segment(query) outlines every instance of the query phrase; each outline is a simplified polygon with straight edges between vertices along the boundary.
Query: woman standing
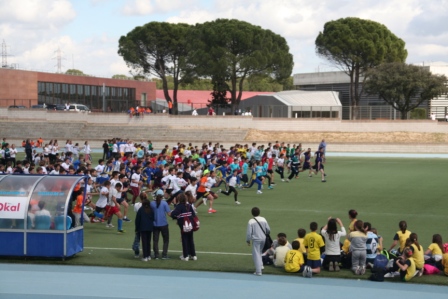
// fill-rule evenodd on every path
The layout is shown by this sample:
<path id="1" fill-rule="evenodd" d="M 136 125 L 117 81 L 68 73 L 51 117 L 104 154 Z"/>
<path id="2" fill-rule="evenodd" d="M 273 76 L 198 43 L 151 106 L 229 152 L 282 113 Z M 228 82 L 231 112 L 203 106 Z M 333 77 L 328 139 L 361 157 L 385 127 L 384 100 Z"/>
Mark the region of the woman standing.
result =
<path id="1" fill-rule="evenodd" d="M 168 259 L 167 253 L 168 249 L 169 241 L 169 230 L 166 215 L 171 216 L 171 211 L 167 202 L 163 200 L 164 191 L 159 189 L 154 196 L 156 196 L 155 200 L 151 202 L 151 208 L 154 212 L 154 218 L 153 241 L 153 247 L 155 259 L 159 259 L 159 248 L 158 244 L 160 233 L 162 234 L 163 244 L 162 259 Z"/>
<path id="2" fill-rule="evenodd" d="M 14 168 L 16 167 L 16 155 L 18 152 L 15 146 L 15 144 L 12 144 L 10 150 L 10 161 L 11 161 Z"/>
<path id="3" fill-rule="evenodd" d="M 26 161 L 27 159 L 30 163 L 33 162 L 32 155 L 32 147 L 29 139 L 27 139 L 25 145 L 24 149 L 25 147 Z"/>
<path id="4" fill-rule="evenodd" d="M 325 240 L 325 257 L 323 263 L 323 267 L 331 272 L 340 270 L 339 265 L 341 255 L 340 244 L 340 238 L 346 235 L 346 231 L 343 225 L 341 220 L 338 218 L 335 219 L 330 217 L 327 224 L 322 228 L 321 233 Z M 337 224 L 339 224 L 341 228 L 340 232 L 337 229 Z"/>
<path id="5" fill-rule="evenodd" d="M 193 209 L 191 205 L 187 201 L 185 194 L 179 194 L 177 197 L 178 204 L 176 208 L 171 212 L 171 216 L 173 219 L 177 219 L 177 222 L 181 230 L 181 234 L 183 255 L 179 257 L 182 261 L 187 261 L 190 259 L 197 260 L 195 249 L 193 234 L 193 230 L 184 233 L 183 229 L 185 218 L 192 224 L 194 220 L 195 214 Z"/>
<path id="6" fill-rule="evenodd" d="M 85 141 L 84 147 L 85 159 L 89 161 L 91 161 L 91 157 L 90 155 L 91 151 L 90 144 L 89 146 L 88 141 Z"/>
<path id="7" fill-rule="evenodd" d="M 140 234 L 141 239 L 142 243 L 143 255 L 142 261 L 146 262 L 151 260 L 150 252 L 151 250 L 151 235 L 153 230 L 154 224 L 154 213 L 151 208 L 149 200 L 146 199 L 142 201 L 142 206 L 138 211 L 136 216 L 135 225 L 135 232 Z"/>
<path id="8" fill-rule="evenodd" d="M 266 238 L 266 234 L 270 234 L 270 228 L 265 218 L 260 216 L 260 209 L 257 207 L 253 207 L 251 211 L 253 218 L 249 220 L 247 228 L 246 237 L 246 241 L 249 247 L 252 240 L 252 255 L 255 266 L 255 270 L 254 275 L 261 276 L 262 274 L 262 269 L 263 265 L 261 256 L 264 245 Z"/>

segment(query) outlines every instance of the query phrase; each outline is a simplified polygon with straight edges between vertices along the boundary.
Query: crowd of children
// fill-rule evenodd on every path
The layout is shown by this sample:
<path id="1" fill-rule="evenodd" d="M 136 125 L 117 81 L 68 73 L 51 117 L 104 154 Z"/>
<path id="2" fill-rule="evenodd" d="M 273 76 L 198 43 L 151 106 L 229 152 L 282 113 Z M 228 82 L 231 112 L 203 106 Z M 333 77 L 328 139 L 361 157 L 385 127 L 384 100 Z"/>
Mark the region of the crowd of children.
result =
<path id="1" fill-rule="evenodd" d="M 208 205 L 208 213 L 213 214 L 217 212 L 213 205 L 215 200 L 222 194 L 228 196 L 232 194 L 236 205 L 240 204 L 238 197 L 240 191 L 257 184 L 257 194 L 262 194 L 263 184 L 269 189 L 275 188 L 276 172 L 280 181 L 289 182 L 305 171 L 310 177 L 319 173 L 323 182 L 327 182 L 324 168 L 326 144 L 323 140 L 314 154 L 314 166 L 312 162 L 313 154 L 310 148 L 277 142 L 265 146 L 256 144 L 248 145 L 236 144 L 227 149 L 222 145 L 209 143 L 199 146 L 187 145 L 179 143 L 171 148 L 167 145 L 159 152 L 155 152 L 151 141 L 138 143 L 116 138 L 103 143 L 103 159 L 99 159 L 97 166 L 92 168 L 91 149 L 87 140 L 82 147 L 68 139 L 62 151 L 55 140 L 45 143 L 40 139 L 41 152 L 34 152 L 23 161 L 17 160 L 17 148 L 3 139 L 0 155 L 0 173 L 13 174 L 88 175 L 88 184 L 77 189 L 76 204 L 68 216 L 73 217 L 73 226 L 80 225 L 82 220 L 92 222 L 105 222 L 108 228 L 114 228 L 112 221 L 114 214 L 117 218 L 117 231 L 124 234 L 123 223 L 131 221 L 127 217 L 129 205 L 133 205 L 137 213 L 136 226 L 136 240 L 133 247 L 138 257 L 139 240 L 142 239 L 143 261 L 151 259 L 150 238 L 151 233 L 157 231 L 157 241 L 161 232 L 164 243 L 161 258 L 167 258 L 168 240 L 168 224 L 160 220 L 168 215 L 175 217 L 194 217 L 200 204 Z M 448 275 L 448 246 L 443 244 L 440 234 L 434 235 L 432 244 L 425 250 L 418 242 L 417 234 L 409 232 L 405 221 L 401 221 L 389 251 L 383 250 L 382 239 L 370 223 L 358 220 L 356 211 L 349 210 L 350 224 L 347 231 L 339 218 L 329 218 L 327 224 L 319 230 L 316 222 L 311 222 L 308 235 L 304 229 L 298 229 L 298 238 L 290 244 L 284 234 L 279 234 L 272 247 L 264 253 L 264 261 L 268 264 L 270 259 L 276 267 L 284 267 L 285 271 L 302 273 L 307 277 L 320 273 L 321 268 L 333 272 L 345 268 L 351 269 L 355 275 L 362 275 L 369 269 L 382 272 L 384 278 L 399 276 L 405 281 L 422 274 L 441 270 Z M 196 259 L 192 234 L 188 239 L 183 240 L 184 251 L 181 260 Z M 377 268 L 378 257 L 382 252 L 388 255 L 386 266 Z M 87 216 L 82 212 L 82 205 L 92 208 L 91 214 Z M 154 192 L 155 202 L 148 201 L 147 192 Z M 98 201 L 94 204 L 91 199 L 93 194 L 98 194 Z M 212 191 L 212 188 L 218 188 L 224 183 L 223 190 Z M 158 248 L 153 257 L 159 258 Z M 31 143 L 27 139 L 25 146 Z M 393 250 L 399 244 L 399 250 Z M 83 196 L 85 188 L 87 197 Z M 174 210 L 169 209 L 172 203 Z"/>
<path id="2" fill-rule="evenodd" d="M 437 233 L 433 237 L 432 242 L 426 250 L 419 244 L 417 234 L 407 230 L 407 224 L 404 220 L 399 222 L 399 230 L 395 235 L 389 250 L 383 248 L 382 238 L 371 224 L 357 219 L 357 214 L 356 210 L 350 210 L 348 214 L 350 221 L 348 232 L 339 218 L 328 218 L 327 224 L 318 231 L 318 225 L 315 221 L 310 224 L 310 231 L 307 235 L 306 230 L 302 228 L 298 230 L 298 238 L 291 243 L 287 241 L 286 234 L 279 233 L 271 248 L 264 252 L 262 258 L 264 265 L 272 265 L 284 268 L 287 273 L 301 273 L 305 277 L 310 277 L 314 274 L 320 273 L 321 268 L 331 272 L 338 272 L 342 268 L 351 269 L 355 275 L 364 275 L 367 268 L 372 270 L 371 280 L 380 280 L 399 276 L 402 281 L 410 281 L 413 277 L 425 274 L 436 274 L 441 272 L 448 276 L 448 243 L 443 244 L 441 236 Z M 343 243 L 341 237 L 346 237 Z M 398 250 L 394 249 L 399 244 Z"/>

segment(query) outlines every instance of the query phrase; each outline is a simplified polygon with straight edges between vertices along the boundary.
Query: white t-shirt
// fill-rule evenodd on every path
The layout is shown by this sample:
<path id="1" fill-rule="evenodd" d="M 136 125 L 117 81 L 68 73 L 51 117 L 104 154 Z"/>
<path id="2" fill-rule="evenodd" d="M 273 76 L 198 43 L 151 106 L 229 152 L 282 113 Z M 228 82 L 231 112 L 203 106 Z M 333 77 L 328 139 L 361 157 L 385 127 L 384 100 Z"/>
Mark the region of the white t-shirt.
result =
<path id="1" fill-rule="evenodd" d="M 284 267 L 285 263 L 284 262 L 285 257 L 287 253 L 290 249 L 287 245 L 283 245 L 285 246 L 278 246 L 275 250 L 275 256 L 274 265 L 277 267 Z"/>
<path id="2" fill-rule="evenodd" d="M 105 165 L 99 165 L 95 167 L 95 171 L 96 170 L 98 174 L 102 174 L 104 171 Z"/>
<path id="3" fill-rule="evenodd" d="M 125 144 L 123 143 L 119 145 L 119 149 L 121 153 L 124 153 L 125 151 Z"/>
<path id="4" fill-rule="evenodd" d="M 141 202 L 136 202 L 138 203 L 135 203 L 134 207 L 134 211 L 137 213 L 140 208 L 141 208 L 142 204 Z"/>
<path id="5" fill-rule="evenodd" d="M 131 177 L 131 181 L 130 186 L 133 187 L 138 187 L 138 182 L 139 182 L 141 177 L 140 174 L 136 173 L 134 173 Z M 134 182 L 135 181 L 137 182 Z"/>
<path id="6" fill-rule="evenodd" d="M 14 148 L 13 150 L 11 147 L 10 152 L 10 156 L 11 158 L 15 158 L 17 153 L 17 149 Z"/>
<path id="7" fill-rule="evenodd" d="M 216 182 L 215 178 L 209 177 L 207 179 L 207 183 L 206 181 L 205 186 L 207 192 L 211 190 L 210 189 L 216 184 Z"/>
<path id="8" fill-rule="evenodd" d="M 190 191 L 194 198 L 196 198 L 197 194 L 196 195 L 197 189 L 197 185 L 195 185 L 197 184 L 193 185 L 190 184 L 186 187 L 185 192 Z"/>
<path id="9" fill-rule="evenodd" d="M 277 161 L 277 166 L 282 167 L 283 167 L 284 163 L 284 158 L 278 158 Z"/>
<path id="10" fill-rule="evenodd" d="M 340 227 L 341 230 L 337 233 L 333 235 L 334 237 L 334 241 L 331 241 L 328 234 L 326 230 L 321 230 L 321 234 L 324 238 L 325 242 L 325 251 L 326 255 L 340 255 L 340 238 L 344 236 L 346 236 L 346 231 L 344 227 Z"/>
<path id="11" fill-rule="evenodd" d="M 109 189 L 107 187 L 103 186 L 100 191 L 100 195 L 98 200 L 96 204 L 97 207 L 103 208 L 107 205 L 108 199 Z"/>
<path id="12" fill-rule="evenodd" d="M 115 205 L 114 200 L 113 202 L 112 197 L 116 197 L 114 198 L 116 199 L 120 197 L 119 194 L 120 192 L 117 191 L 115 187 L 111 187 L 109 194 L 109 200 L 108 202 L 109 206 L 114 207 Z"/>

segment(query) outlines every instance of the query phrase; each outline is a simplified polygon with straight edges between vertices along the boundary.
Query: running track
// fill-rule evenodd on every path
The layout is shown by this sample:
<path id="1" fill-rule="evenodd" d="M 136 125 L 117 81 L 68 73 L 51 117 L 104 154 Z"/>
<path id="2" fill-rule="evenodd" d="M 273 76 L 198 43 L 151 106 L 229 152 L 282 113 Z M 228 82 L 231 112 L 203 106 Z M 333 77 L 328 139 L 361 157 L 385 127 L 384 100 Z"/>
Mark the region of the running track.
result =
<path id="1" fill-rule="evenodd" d="M 16 264 L 0 264 L 0 298 L 16 299 L 21 298 L 31 299 L 78 298 L 171 298 L 190 299 L 212 298 L 214 299 L 227 298 L 237 299 L 241 298 L 270 299 L 282 297 L 297 298 L 361 298 L 365 299 L 392 298 L 420 299 L 425 298 L 434 298 L 441 299 L 448 298 L 448 287 L 441 286 L 383 282 L 376 282 L 339 279 L 317 278 L 308 279 L 298 276 L 271 275 L 255 276 L 251 274 L 143 269 L 67 266 L 37 265 Z"/>

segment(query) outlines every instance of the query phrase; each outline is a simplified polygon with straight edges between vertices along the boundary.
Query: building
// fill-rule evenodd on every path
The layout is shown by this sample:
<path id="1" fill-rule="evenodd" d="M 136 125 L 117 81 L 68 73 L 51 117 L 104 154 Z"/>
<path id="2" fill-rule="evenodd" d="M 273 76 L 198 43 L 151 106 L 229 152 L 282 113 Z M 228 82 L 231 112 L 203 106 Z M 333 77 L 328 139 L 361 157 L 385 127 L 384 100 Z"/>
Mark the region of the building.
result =
<path id="1" fill-rule="evenodd" d="M 87 76 L 79 76 L 53 73 L 49 73 L 0 68 L 0 106 L 5 107 L 13 105 L 22 105 L 28 108 L 40 104 L 54 104 L 75 103 L 87 105 L 92 111 L 103 111 L 103 87 L 107 110 L 117 112 L 126 111 L 133 106 L 147 106 L 149 102 L 156 99 L 156 83 L 145 81 L 113 79 Z"/>
<path id="2" fill-rule="evenodd" d="M 243 112 L 251 112 L 252 117 L 266 117 L 289 118 L 336 118 L 340 119 L 342 114 L 342 106 L 339 97 L 339 93 L 334 91 L 313 91 L 291 90 L 289 91 L 284 91 L 272 94 L 256 95 L 241 102 L 240 106 Z"/>
<path id="3" fill-rule="evenodd" d="M 297 90 L 316 91 L 334 91 L 339 92 L 340 99 L 342 106 L 342 119 L 351 119 L 350 84 L 350 78 L 344 71 L 334 71 L 332 72 L 326 72 L 308 73 L 294 74 L 293 83 Z M 377 95 L 369 95 L 362 92 L 359 105 L 359 118 L 378 119 L 378 118 L 387 119 L 396 119 L 400 118 L 400 113 L 394 109 Z M 426 109 L 428 115 L 434 112 L 438 118 L 444 118 L 448 104 L 448 100 L 445 94 L 440 97 L 432 100 L 428 103 L 424 103 L 419 107 Z M 448 76 L 448 66 L 422 66 L 435 74 Z M 360 84 L 360 89 L 362 89 L 362 82 Z M 360 83 L 364 79 L 360 78 Z"/>

